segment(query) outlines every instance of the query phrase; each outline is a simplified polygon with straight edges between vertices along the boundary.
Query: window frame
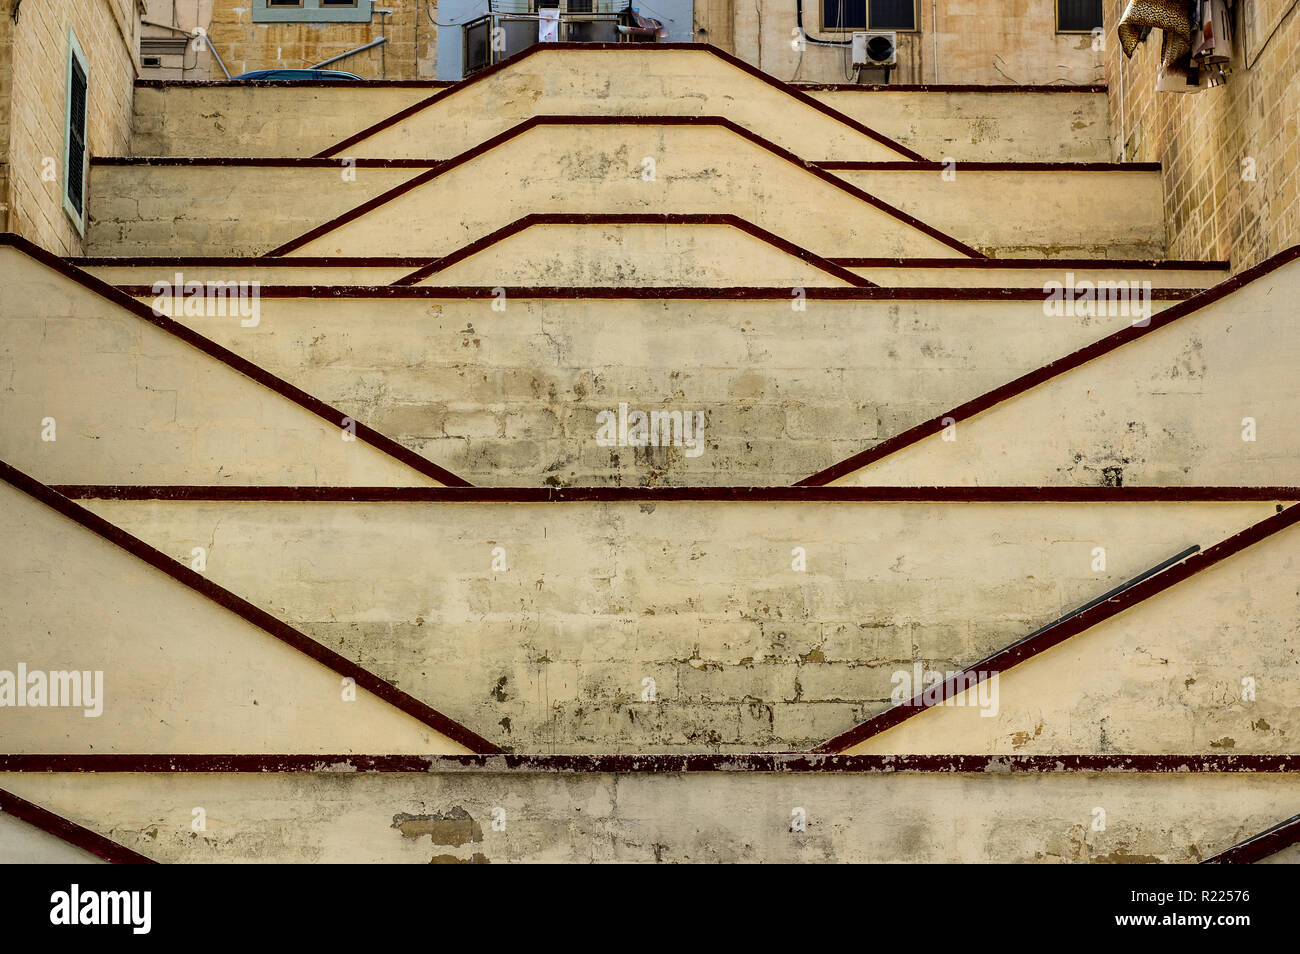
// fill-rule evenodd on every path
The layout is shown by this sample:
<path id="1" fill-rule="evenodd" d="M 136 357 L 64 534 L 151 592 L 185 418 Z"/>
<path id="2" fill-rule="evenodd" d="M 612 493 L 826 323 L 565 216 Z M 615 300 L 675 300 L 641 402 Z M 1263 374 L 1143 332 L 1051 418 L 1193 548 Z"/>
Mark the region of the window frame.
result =
<path id="1" fill-rule="evenodd" d="M 1102 3 L 1102 22 L 1099 26 L 1086 29 L 1062 29 L 1061 24 L 1061 8 L 1063 0 L 1053 0 L 1055 33 L 1059 35 L 1076 36 L 1094 35 L 1098 29 L 1104 30 L 1105 2 Z"/>
<path id="2" fill-rule="evenodd" d="M 61 183 L 61 197 L 63 209 L 76 228 L 80 238 L 85 236 L 89 168 L 90 164 L 89 119 L 91 76 L 88 60 L 71 27 L 68 28 L 68 53 L 65 66 L 64 162 Z M 70 172 L 74 158 L 72 154 L 72 91 L 74 62 L 78 66 L 85 79 L 85 92 L 82 105 L 82 129 L 83 147 L 81 157 L 81 211 L 77 210 L 69 196 Z"/>
<path id="3" fill-rule="evenodd" d="M 369 23 L 372 19 L 373 0 L 352 0 L 351 5 L 335 4 L 325 5 L 319 0 L 297 0 L 296 5 L 269 5 L 268 0 L 252 0 L 251 10 L 253 23 L 293 23 L 297 22 L 322 23 Z"/>
<path id="4" fill-rule="evenodd" d="M 921 32 L 921 21 L 920 0 L 913 0 L 914 26 L 910 29 L 903 29 L 895 27 L 873 27 L 870 22 L 871 18 L 870 6 L 872 0 L 864 0 L 867 25 L 863 26 L 839 27 L 827 26 L 825 22 L 825 4 L 829 0 L 819 0 L 818 7 L 819 32 L 835 34 L 849 34 L 854 32 L 879 31 L 913 34 Z"/>

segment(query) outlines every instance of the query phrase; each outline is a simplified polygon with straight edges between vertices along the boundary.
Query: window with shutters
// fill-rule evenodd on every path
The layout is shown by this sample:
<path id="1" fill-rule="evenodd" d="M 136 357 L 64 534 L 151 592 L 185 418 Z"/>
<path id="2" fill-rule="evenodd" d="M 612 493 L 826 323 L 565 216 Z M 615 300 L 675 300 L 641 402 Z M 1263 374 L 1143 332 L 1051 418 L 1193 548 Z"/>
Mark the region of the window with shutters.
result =
<path id="1" fill-rule="evenodd" d="M 89 160 L 87 138 L 89 72 L 86 58 L 74 34 L 69 29 L 68 40 L 67 84 L 65 115 L 65 145 L 63 187 L 63 207 L 84 238 L 85 225 L 86 184 Z"/>
<path id="2" fill-rule="evenodd" d="M 373 0 L 251 0 L 251 4 L 246 4 L 251 10 L 251 18 L 253 23 L 300 22 L 318 23 L 333 22 L 363 23 L 372 20 Z"/>
<path id="3" fill-rule="evenodd" d="M 1103 0 L 1057 0 L 1057 33 L 1088 33 L 1103 28 Z"/>
<path id="4" fill-rule="evenodd" d="M 822 29 L 826 31 L 877 30 L 912 31 L 917 30 L 917 0 L 821 0 Z"/>

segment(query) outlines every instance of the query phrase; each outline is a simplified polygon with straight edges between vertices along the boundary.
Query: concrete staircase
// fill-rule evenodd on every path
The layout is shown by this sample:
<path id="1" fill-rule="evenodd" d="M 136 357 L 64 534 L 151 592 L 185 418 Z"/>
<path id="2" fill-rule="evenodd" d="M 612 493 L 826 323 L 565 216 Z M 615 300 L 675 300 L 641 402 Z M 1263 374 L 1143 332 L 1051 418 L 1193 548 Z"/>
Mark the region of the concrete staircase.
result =
<path id="1" fill-rule="evenodd" d="M 1105 92 L 791 88 L 716 50 L 556 46 L 525 53 L 458 86 L 140 86 L 134 154 L 93 163 L 87 257 L 67 264 L 14 238 L 0 247 L 5 411 L 0 423 L 5 658 L 105 672 L 104 716 L 32 707 L 8 724 L 0 790 L 145 857 L 169 861 L 1201 861 L 1297 814 L 1300 607 L 1294 585 L 1300 435 L 1291 417 L 1297 349 L 1284 306 L 1300 289 L 1296 249 L 1229 280 L 1228 263 L 1166 261 L 1160 168 L 1107 163 Z M 38 856 L 46 842 L 17 827 L 3 838 Z M 656 414 L 658 441 L 638 442 L 635 413 Z M 193 838 L 194 805 L 208 805 L 215 821 Z"/>

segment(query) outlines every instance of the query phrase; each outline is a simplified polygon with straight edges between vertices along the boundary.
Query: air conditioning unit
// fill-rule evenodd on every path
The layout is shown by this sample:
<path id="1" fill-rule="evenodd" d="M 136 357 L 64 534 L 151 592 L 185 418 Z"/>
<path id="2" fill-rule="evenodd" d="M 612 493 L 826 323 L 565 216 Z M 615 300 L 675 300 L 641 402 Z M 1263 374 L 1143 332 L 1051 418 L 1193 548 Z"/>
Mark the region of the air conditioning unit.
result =
<path id="1" fill-rule="evenodd" d="M 893 31 L 881 31 L 877 32 L 854 32 L 851 37 L 852 45 L 852 60 L 854 68 L 889 68 L 897 66 L 897 33 Z"/>

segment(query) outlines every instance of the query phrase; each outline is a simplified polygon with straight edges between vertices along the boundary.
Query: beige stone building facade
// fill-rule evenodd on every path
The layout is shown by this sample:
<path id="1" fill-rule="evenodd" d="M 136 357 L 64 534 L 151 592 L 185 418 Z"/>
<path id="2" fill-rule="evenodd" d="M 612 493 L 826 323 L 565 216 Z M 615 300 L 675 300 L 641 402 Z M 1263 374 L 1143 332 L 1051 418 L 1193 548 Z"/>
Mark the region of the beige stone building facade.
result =
<path id="1" fill-rule="evenodd" d="M 1223 86 L 1187 94 L 1155 92 L 1154 35 L 1128 61 L 1113 40 L 1118 5 L 1105 4 L 1105 31 L 1060 32 L 1056 4 L 915 4 L 892 87 L 845 82 L 837 48 L 792 46 L 798 7 L 696 7 L 694 44 L 542 44 L 454 85 L 432 82 L 436 8 L 399 2 L 379 21 L 251 20 L 227 4 L 26 3 L 0 17 L 6 230 L 0 247 L 0 860 L 214 862 L 1295 862 L 1300 845 L 1300 595 L 1300 432 L 1295 423 L 1300 247 L 1295 244 L 1295 14 L 1282 3 L 1241 4 L 1243 58 Z M 380 28 L 393 39 L 340 66 L 389 83 L 210 82 L 217 53 L 228 70 L 307 66 L 372 41 Z M 809 35 L 826 37 L 825 9 L 806 7 Z"/>

